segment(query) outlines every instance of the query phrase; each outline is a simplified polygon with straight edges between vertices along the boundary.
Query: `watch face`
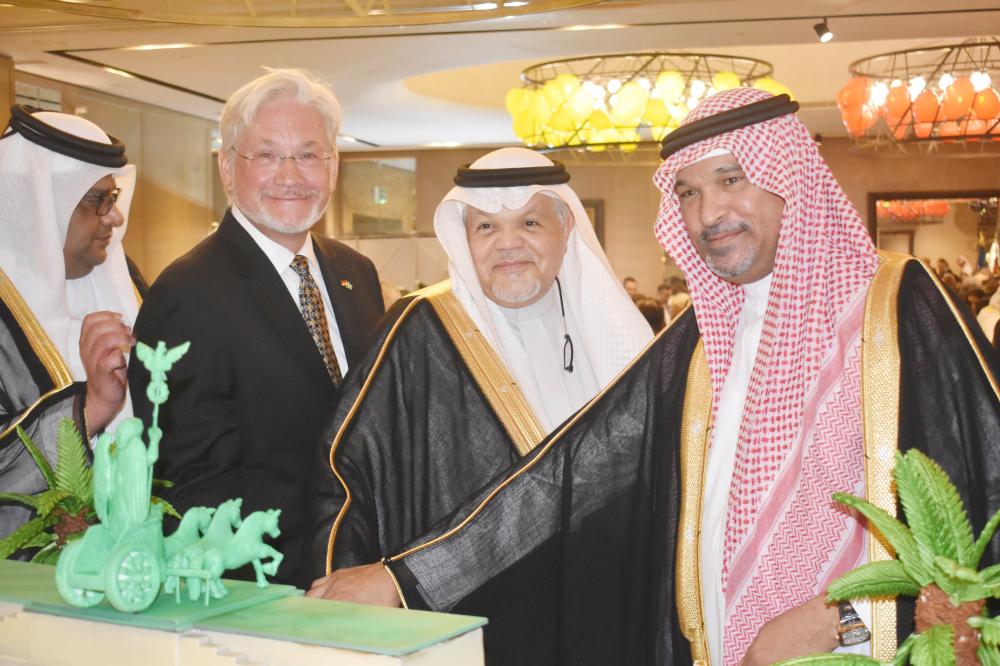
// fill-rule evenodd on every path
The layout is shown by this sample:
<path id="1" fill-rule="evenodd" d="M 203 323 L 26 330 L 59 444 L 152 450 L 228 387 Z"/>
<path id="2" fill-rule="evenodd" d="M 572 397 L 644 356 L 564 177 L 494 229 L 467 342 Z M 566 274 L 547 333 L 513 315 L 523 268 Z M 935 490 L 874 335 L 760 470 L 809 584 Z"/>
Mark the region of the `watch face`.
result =
<path id="1" fill-rule="evenodd" d="M 859 644 L 870 640 L 870 632 L 861 621 L 841 627 L 839 633 L 839 641 L 841 646 L 850 646 Z"/>

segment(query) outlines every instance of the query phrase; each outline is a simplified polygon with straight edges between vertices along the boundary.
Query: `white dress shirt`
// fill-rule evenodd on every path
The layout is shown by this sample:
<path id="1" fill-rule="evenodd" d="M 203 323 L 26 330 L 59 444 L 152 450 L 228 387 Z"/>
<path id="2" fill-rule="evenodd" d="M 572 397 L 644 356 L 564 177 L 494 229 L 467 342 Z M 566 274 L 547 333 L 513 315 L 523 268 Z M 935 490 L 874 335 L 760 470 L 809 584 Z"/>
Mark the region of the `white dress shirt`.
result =
<path id="1" fill-rule="evenodd" d="M 331 340 L 342 375 L 347 375 L 348 364 L 344 346 L 324 279 L 315 253 L 311 234 L 307 235 L 306 239 L 301 249 L 295 253 L 267 237 L 237 208 L 234 204 L 232 210 L 233 215 L 271 262 L 285 285 L 294 303 L 301 309 L 299 298 L 299 275 L 290 267 L 296 253 L 305 256 L 308 263 L 309 271 L 320 290 Z"/>

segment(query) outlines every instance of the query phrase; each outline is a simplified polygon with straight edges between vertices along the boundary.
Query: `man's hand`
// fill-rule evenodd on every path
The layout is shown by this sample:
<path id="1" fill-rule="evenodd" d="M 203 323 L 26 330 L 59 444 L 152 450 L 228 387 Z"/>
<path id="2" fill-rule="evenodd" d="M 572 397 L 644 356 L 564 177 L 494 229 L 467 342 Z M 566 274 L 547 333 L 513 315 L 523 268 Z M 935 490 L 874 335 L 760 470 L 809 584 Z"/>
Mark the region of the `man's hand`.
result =
<path id="1" fill-rule="evenodd" d="M 762 666 L 786 659 L 813 653 L 830 652 L 838 646 L 837 629 L 839 622 L 839 613 L 836 605 L 827 606 L 824 593 L 773 618 L 762 627 L 755 638 L 742 662 L 742 666 Z"/>
<path id="2" fill-rule="evenodd" d="M 120 314 L 107 311 L 99 311 L 87 315 L 83 320 L 80 341 L 80 354 L 87 377 L 87 387 L 85 414 L 88 428 L 92 434 L 104 428 L 122 406 L 125 400 L 127 383 L 127 366 L 125 354 L 135 343 L 130 328 L 123 323 Z"/>
<path id="3" fill-rule="evenodd" d="M 319 598 L 393 607 L 401 607 L 401 600 L 390 575 L 381 562 L 372 564 L 342 569 L 314 581 L 306 596 Z"/>

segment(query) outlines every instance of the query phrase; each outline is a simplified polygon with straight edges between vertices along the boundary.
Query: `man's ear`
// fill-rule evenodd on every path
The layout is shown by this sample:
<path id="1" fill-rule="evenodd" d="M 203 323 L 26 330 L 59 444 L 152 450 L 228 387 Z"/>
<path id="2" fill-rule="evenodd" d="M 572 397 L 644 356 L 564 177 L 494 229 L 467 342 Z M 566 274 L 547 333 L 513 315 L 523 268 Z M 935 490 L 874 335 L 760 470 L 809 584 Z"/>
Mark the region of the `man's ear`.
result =
<path id="1" fill-rule="evenodd" d="M 331 187 L 331 191 L 336 191 L 336 185 L 339 172 L 339 155 L 335 152 L 331 160 L 331 166 L 330 175 L 331 181 L 330 185 Z"/>
<path id="2" fill-rule="evenodd" d="M 220 177 L 225 192 L 230 199 L 232 199 L 233 163 L 231 151 L 221 148 L 218 152 L 217 160 Z"/>

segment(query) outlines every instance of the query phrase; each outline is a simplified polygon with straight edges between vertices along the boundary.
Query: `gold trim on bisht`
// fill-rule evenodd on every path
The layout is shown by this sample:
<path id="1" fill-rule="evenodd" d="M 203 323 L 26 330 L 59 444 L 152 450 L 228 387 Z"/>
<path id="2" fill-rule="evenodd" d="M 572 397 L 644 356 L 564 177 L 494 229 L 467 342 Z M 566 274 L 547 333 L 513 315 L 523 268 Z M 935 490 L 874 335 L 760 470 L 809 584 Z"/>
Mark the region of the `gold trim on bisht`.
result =
<path id="1" fill-rule="evenodd" d="M 701 583 L 700 542 L 704 478 L 710 441 L 712 394 L 711 380 L 703 343 L 699 340 L 690 361 L 686 383 L 681 426 L 680 455 L 681 481 L 681 502 L 676 551 L 676 600 L 681 631 L 690 643 L 692 658 L 695 664 L 709 666 L 710 660 L 704 624 Z"/>
<path id="2" fill-rule="evenodd" d="M 898 294 L 906 264 L 914 259 L 910 256 L 880 251 L 880 263 L 868 291 L 862 337 L 862 405 L 865 463 L 866 499 L 893 516 L 897 514 L 893 480 L 895 457 L 898 447 L 898 422 L 900 398 L 900 354 L 898 336 Z M 897 648 L 897 626 L 896 604 L 893 599 L 872 600 L 872 657 L 884 662 L 892 661 Z M 869 562 L 884 561 L 894 558 L 886 544 L 869 531 L 867 537 Z"/>
<path id="3" fill-rule="evenodd" d="M 450 538 L 469 525 L 498 494 L 522 475 L 528 472 L 560 441 L 564 434 L 583 418 L 600 399 L 617 385 L 618 381 L 643 359 L 647 351 L 678 322 L 681 315 L 691 306 L 687 304 L 678 316 L 673 318 L 615 377 L 595 396 L 548 437 L 541 450 L 529 461 L 511 474 L 490 491 L 487 495 L 468 515 L 452 528 L 424 543 L 416 545 L 394 556 L 386 558 L 390 562 L 394 562 L 436 545 Z"/>
<path id="4" fill-rule="evenodd" d="M 72 376 L 65 361 L 56 349 L 48 336 L 26 304 L 14 285 L 4 271 L 0 268 L 0 298 L 11 311 L 33 350 L 46 369 L 56 389 L 63 389 L 73 383 Z"/>
<path id="5" fill-rule="evenodd" d="M 335 453 L 346 431 L 364 400 L 392 342 L 414 307 L 425 299 L 430 302 L 484 395 L 522 456 L 531 451 L 545 436 L 533 412 L 493 349 L 478 330 L 452 292 L 449 279 L 409 294 L 412 298 L 391 328 L 358 395 L 332 441 L 329 454 L 329 467 L 345 491 L 345 500 L 332 525 L 328 539 L 326 572 L 331 574 L 335 542 L 339 528 L 352 501 L 350 490 L 335 466 Z"/>
<path id="6" fill-rule="evenodd" d="M 546 435 L 534 411 L 526 399 L 504 363 L 455 296 L 451 288 L 450 279 L 429 287 L 421 292 L 431 304 L 463 360 L 489 404 L 505 429 L 522 457 L 535 448 Z"/>
<path id="7" fill-rule="evenodd" d="M 350 489 L 341 475 L 337 470 L 335 463 L 335 453 L 348 427 L 356 414 L 374 379 L 394 338 L 409 314 L 416 305 L 420 302 L 421 298 L 413 298 L 407 305 L 388 333 L 384 342 L 363 385 L 343 422 L 332 440 L 328 458 L 329 467 L 332 472 L 345 491 L 345 500 L 333 522 L 328 539 L 326 563 L 326 575 L 332 573 L 333 554 L 337 533 L 345 515 L 352 501 Z"/>

